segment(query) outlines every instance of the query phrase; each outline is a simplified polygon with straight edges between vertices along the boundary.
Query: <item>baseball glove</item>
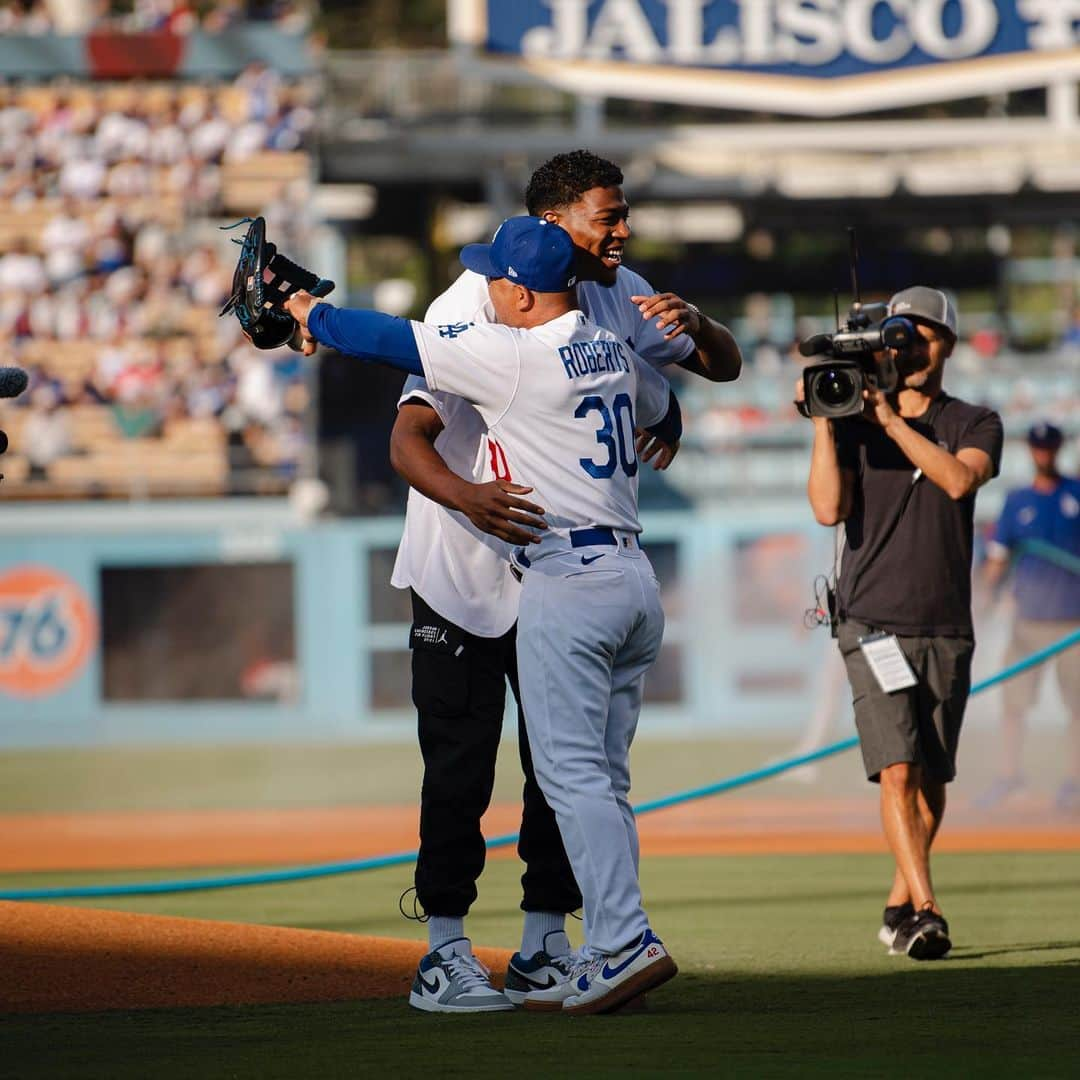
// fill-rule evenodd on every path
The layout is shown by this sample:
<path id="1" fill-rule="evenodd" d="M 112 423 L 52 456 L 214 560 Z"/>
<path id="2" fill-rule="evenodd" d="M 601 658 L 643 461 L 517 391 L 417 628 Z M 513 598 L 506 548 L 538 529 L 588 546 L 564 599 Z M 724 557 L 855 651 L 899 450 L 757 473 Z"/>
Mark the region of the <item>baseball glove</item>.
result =
<path id="1" fill-rule="evenodd" d="M 275 245 L 266 239 L 264 217 L 246 218 L 236 224 L 249 224 L 243 240 L 233 240 L 242 247 L 234 273 L 231 295 L 219 315 L 235 314 L 245 334 L 258 349 L 274 349 L 286 344 L 299 352 L 301 345 L 298 323 L 283 307 L 284 301 L 298 291 L 304 290 L 318 297 L 327 296 L 334 288 L 334 282 L 322 278 L 278 253 Z"/>

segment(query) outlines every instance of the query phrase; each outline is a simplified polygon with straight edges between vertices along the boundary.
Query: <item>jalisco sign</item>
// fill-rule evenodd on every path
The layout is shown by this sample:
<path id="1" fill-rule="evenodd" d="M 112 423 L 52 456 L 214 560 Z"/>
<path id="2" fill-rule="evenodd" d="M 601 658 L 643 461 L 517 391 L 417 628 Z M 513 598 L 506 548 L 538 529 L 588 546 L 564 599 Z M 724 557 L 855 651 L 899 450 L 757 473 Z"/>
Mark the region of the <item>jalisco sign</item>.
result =
<path id="1" fill-rule="evenodd" d="M 765 106 L 762 90 L 775 107 L 811 112 L 831 110 L 798 106 L 797 96 L 839 83 L 864 84 L 887 77 L 901 88 L 898 101 L 873 102 L 860 108 L 965 95 L 1076 78 L 1080 73 L 1080 0 L 515 0 L 451 0 L 453 36 L 492 55 L 517 56 L 536 72 L 550 78 L 559 66 L 579 73 L 578 92 Z M 930 86 L 944 75 L 954 77 L 952 84 Z M 603 69 L 608 86 L 588 75 Z M 649 65 L 649 78 L 643 80 L 641 65 Z M 739 88 L 753 100 L 739 101 Z M 555 78 L 572 90 L 573 81 Z"/>

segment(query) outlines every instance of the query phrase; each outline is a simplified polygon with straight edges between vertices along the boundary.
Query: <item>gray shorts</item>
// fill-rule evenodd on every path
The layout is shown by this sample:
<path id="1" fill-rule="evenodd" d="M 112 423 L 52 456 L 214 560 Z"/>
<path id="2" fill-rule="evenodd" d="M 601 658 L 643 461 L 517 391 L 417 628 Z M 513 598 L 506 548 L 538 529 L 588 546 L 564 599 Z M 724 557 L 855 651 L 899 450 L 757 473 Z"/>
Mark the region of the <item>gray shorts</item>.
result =
<path id="1" fill-rule="evenodd" d="M 859 638 L 874 632 L 876 628 L 851 620 L 840 623 L 838 642 L 847 670 L 864 764 L 868 780 L 878 782 L 882 768 L 895 763 L 918 763 L 930 778 L 947 783 L 955 778 L 958 741 L 971 683 L 971 664 L 975 641 L 971 638 L 898 636 L 898 642 L 918 681 L 917 686 L 887 694 L 880 689 L 859 646 Z"/>

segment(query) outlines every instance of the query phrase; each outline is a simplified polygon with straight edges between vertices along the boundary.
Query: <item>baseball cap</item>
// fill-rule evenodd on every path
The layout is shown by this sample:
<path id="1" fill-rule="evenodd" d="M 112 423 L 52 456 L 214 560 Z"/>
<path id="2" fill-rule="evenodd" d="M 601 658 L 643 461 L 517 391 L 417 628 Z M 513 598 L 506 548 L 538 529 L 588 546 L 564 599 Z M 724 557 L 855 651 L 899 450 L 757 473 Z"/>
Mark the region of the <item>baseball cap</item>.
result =
<path id="1" fill-rule="evenodd" d="M 958 336 L 958 320 L 955 306 L 946 294 L 940 290 L 924 286 L 913 286 L 897 293 L 889 300 L 888 311 L 889 315 L 899 315 L 923 319 L 948 330 L 954 337 Z"/>
<path id="2" fill-rule="evenodd" d="M 1038 422 L 1030 428 L 1027 435 L 1027 442 L 1032 448 L 1049 449 L 1057 449 L 1062 445 L 1064 438 L 1062 430 L 1055 425 L 1045 422 Z"/>
<path id="3" fill-rule="evenodd" d="M 562 292 L 576 284 L 576 254 L 572 238 L 563 228 L 542 218 L 529 216 L 519 216 L 505 220 L 496 232 L 491 244 L 468 244 L 460 251 L 460 261 L 466 268 L 490 278 L 505 278 L 538 292 Z"/>

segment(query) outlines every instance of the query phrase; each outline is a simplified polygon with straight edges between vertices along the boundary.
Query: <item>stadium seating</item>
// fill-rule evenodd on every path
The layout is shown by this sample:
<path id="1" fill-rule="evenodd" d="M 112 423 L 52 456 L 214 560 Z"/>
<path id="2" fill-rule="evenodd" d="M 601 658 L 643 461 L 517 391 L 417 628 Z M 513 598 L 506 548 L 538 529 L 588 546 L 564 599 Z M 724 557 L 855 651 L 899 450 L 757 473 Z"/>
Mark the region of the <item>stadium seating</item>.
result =
<path id="1" fill-rule="evenodd" d="M 255 90 L 244 77 L 224 87 L 179 81 L 6 85 L 0 88 L 0 332 L 10 358 L 30 372 L 30 389 L 0 412 L 12 445 L 2 464 L 6 497 L 219 495 L 231 492 L 229 432 L 245 445 L 243 490 L 283 492 L 298 464 L 296 407 L 304 408 L 305 395 L 287 392 L 297 372 L 279 375 L 274 356 L 246 351 L 234 322 L 216 318 L 231 283 L 230 249 L 212 230 L 218 223 L 306 198 L 313 165 L 301 144 L 302 117 L 292 131 L 289 87 L 277 99 L 273 78 Z M 245 414 L 240 366 L 263 363 L 278 391 L 264 397 L 258 416 Z M 26 424 L 31 415 L 56 412 L 49 424 Z"/>

